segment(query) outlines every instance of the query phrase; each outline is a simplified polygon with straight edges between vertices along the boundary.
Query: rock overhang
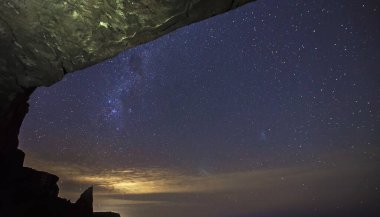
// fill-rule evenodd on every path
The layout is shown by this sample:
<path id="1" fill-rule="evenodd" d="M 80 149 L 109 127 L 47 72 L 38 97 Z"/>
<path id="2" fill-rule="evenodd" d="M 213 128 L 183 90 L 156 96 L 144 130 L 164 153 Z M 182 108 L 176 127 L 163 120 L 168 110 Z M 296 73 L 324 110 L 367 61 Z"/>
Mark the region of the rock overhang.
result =
<path id="1" fill-rule="evenodd" d="M 236 8 L 254 0 L 90 0 L 86 1 L 74 0 L 9 0 L 0 2 L 0 121 L 4 118 L 10 104 L 19 93 L 23 93 L 28 88 L 51 85 L 62 79 L 65 74 L 96 64 L 110 58 L 127 49 L 155 39 L 178 28 Z"/>

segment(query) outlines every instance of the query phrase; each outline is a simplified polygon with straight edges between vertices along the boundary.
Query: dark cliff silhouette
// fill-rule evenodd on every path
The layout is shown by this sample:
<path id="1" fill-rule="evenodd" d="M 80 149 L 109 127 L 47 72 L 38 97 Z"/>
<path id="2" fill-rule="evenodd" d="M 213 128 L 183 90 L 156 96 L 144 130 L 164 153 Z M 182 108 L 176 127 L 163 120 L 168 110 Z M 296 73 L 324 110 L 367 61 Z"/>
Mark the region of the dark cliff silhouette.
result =
<path id="1" fill-rule="evenodd" d="M 0 203 L 0 216 L 9 217 L 91 217 L 95 216 L 100 217 L 117 217 L 120 215 L 113 213 L 93 213 L 93 188 L 91 187 L 85 191 L 74 204 L 68 200 L 58 197 L 59 189 L 57 183 L 59 178 L 55 175 L 39 171 L 23 166 L 25 154 L 18 148 L 18 136 L 22 121 L 27 113 L 29 106 L 27 102 L 34 89 L 25 90 L 25 94 L 21 94 L 17 95 L 8 112 L 4 121 L 0 122 Z"/>
<path id="2" fill-rule="evenodd" d="M 59 189 L 57 185 L 58 177 L 54 175 L 29 168 L 23 166 L 24 154 L 21 150 L 17 150 L 12 158 L 12 162 L 7 162 L 13 166 L 6 169 L 2 168 L 1 172 L 0 187 L 0 216 L 9 217 L 95 217 L 115 217 L 120 215 L 113 213 L 93 213 L 93 188 L 91 187 L 84 191 L 78 200 L 74 204 L 68 200 L 58 197 Z"/>

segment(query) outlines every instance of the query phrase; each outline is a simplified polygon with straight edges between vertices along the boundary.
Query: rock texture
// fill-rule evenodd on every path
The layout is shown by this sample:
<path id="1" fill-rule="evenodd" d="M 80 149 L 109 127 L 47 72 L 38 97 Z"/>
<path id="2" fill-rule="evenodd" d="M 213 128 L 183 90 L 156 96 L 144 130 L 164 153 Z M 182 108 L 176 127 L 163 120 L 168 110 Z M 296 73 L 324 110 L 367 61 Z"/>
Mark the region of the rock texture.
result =
<path id="1" fill-rule="evenodd" d="M 75 71 L 102 61 L 111 57 L 126 49 L 154 39 L 183 26 L 232 9 L 253 0 L 90 0 L 86 1 L 68 0 L 5 0 L 0 2 L 0 71 L 1 75 L 0 82 L 0 118 L 18 92 L 22 92 L 26 88 L 42 86 L 48 86 L 62 79 L 65 73 Z"/>
<path id="2" fill-rule="evenodd" d="M 28 110 L 28 98 L 38 86 L 49 86 L 62 79 L 65 74 L 95 64 L 112 57 L 124 50 L 149 41 L 168 33 L 178 28 L 227 11 L 255 0 L 89 0 L 85 1 L 71 0 L 2 0 L 0 4 L 0 178 L 0 216 L 47 216 L 91 216 L 92 209 L 89 205 L 92 200 L 92 190 L 90 189 L 74 204 L 58 197 L 57 177 L 53 175 L 23 167 L 24 153 L 18 149 L 18 134 L 22 121 Z M 95 216 L 118 216 L 112 213 L 99 213 Z"/>

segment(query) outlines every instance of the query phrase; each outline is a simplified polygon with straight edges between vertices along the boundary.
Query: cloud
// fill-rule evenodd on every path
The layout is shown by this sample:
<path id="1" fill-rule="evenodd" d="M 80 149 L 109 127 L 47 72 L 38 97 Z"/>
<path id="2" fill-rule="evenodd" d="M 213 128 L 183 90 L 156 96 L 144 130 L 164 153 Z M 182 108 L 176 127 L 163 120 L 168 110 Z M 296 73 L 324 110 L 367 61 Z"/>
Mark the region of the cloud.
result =
<path id="1" fill-rule="evenodd" d="M 96 167 L 86 167 L 75 165 L 40 161 L 33 159 L 27 160 L 33 167 L 52 172 L 60 176 L 62 195 L 76 199 L 82 189 L 90 185 L 94 185 L 96 190 L 95 203 L 95 208 L 101 210 L 107 209 L 121 212 L 125 217 L 176 216 L 186 217 L 194 216 L 268 216 L 280 213 L 306 213 L 312 210 L 316 212 L 325 213 L 340 207 L 341 211 L 363 206 L 375 207 L 378 198 L 380 178 L 378 174 L 379 168 L 373 161 L 355 157 L 343 152 L 341 154 L 333 153 L 319 159 L 337 162 L 330 164 L 320 164 L 257 169 L 235 172 L 228 172 L 203 175 L 188 173 L 179 170 L 167 168 L 125 168 L 110 170 L 102 170 Z"/>

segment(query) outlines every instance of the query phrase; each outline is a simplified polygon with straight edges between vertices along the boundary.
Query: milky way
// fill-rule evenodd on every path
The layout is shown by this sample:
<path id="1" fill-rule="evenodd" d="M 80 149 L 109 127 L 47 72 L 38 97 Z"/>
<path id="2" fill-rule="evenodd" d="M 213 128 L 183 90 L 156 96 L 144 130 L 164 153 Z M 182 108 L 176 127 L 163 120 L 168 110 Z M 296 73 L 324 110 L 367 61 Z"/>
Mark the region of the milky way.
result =
<path id="1" fill-rule="evenodd" d="M 84 187 L 94 184 L 97 194 L 95 208 L 119 211 L 124 217 L 177 216 L 242 217 L 265 216 L 348 216 L 360 213 L 360 216 L 379 216 L 376 203 L 380 198 L 379 156 L 380 128 L 380 48 L 379 1 L 286 1 L 262 0 L 220 16 L 181 29 L 152 42 L 124 52 L 112 59 L 76 73 L 67 75 L 64 80 L 51 87 L 38 89 L 32 97 L 30 112 L 25 121 L 20 138 L 22 149 L 26 151 L 28 165 L 61 175 L 61 194 L 74 199 Z"/>

